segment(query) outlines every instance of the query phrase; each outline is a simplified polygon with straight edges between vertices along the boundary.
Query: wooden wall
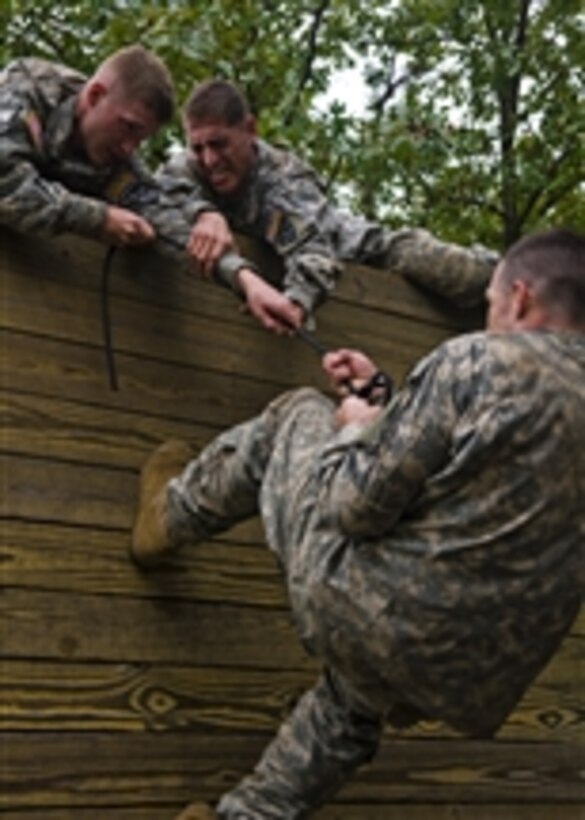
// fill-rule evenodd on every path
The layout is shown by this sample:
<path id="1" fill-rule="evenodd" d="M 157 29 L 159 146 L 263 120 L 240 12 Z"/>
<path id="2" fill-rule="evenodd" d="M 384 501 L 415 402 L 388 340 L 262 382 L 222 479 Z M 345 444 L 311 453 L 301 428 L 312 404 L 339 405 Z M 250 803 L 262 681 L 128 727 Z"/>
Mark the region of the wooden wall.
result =
<path id="1" fill-rule="evenodd" d="M 1 317 L 2 487 L 0 713 L 0 809 L 9 820 L 169 820 L 182 805 L 195 798 L 213 801 L 250 769 L 281 719 L 315 676 L 315 666 L 303 653 L 292 630 L 281 580 L 256 521 L 189 551 L 159 572 L 142 573 L 126 558 L 140 464 L 155 445 L 178 435 L 202 445 L 220 430 L 251 415 L 282 390 L 302 384 L 324 386 L 317 355 L 298 340 L 273 338 L 240 312 L 232 294 L 192 278 L 149 254 L 116 255 L 113 265 L 111 309 L 120 391 L 109 390 L 103 352 L 99 299 L 102 247 L 80 240 L 43 241 L 1 231 Z M 583 761 L 583 619 L 548 669 L 542 674 L 494 742 L 467 741 L 430 722 L 404 733 L 387 733 L 379 756 L 344 788 L 334 804 L 317 814 L 323 820 L 535 820 L 585 817 L 579 771 Z M 336 295 L 319 314 L 319 335 L 328 345 L 358 345 L 380 360 L 400 379 L 413 362 L 465 323 L 399 279 L 382 271 L 349 269 Z"/>

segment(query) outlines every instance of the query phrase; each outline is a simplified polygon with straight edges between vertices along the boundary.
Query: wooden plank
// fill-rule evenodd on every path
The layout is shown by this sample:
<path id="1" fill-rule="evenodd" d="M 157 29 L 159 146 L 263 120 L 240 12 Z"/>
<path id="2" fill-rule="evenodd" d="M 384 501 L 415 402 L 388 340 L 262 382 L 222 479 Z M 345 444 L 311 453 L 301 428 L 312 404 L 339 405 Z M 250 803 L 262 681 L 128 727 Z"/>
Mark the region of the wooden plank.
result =
<path id="1" fill-rule="evenodd" d="M 196 600 L 207 603 L 219 602 L 285 609 L 287 605 L 283 579 L 275 560 L 263 542 L 258 520 L 248 526 L 235 528 L 219 540 L 185 547 L 163 566 L 145 571 L 139 570 L 128 558 L 129 533 L 73 526 L 6 520 L 2 524 L 2 544 L 0 548 L 3 586 L 24 590 L 42 589 L 48 591 L 81 594 L 104 594 L 142 599 L 177 600 Z"/>
<path id="2" fill-rule="evenodd" d="M 9 763 L 0 770 L 0 806 L 10 809 L 34 807 L 99 807 L 107 806 L 168 805 L 169 801 L 215 800 L 252 768 L 270 736 L 256 733 L 162 733 L 146 738 L 139 734 L 68 733 L 5 733 L 3 740 L 10 753 Z M 499 742 L 394 740 L 384 742 L 376 759 L 358 773 L 340 792 L 335 803 L 382 805 L 405 801 L 418 804 L 491 803 L 545 804 L 551 807 L 556 802 L 583 805 L 585 794 L 578 776 L 583 757 L 573 745 L 541 744 L 536 751 L 532 745 Z"/>
<path id="3" fill-rule="evenodd" d="M 204 425 L 128 411 L 122 408 L 111 408 L 64 400 L 59 397 L 38 395 L 0 388 L 0 419 L 3 447 L 14 458 L 19 455 L 48 459 L 55 458 L 110 467 L 139 468 L 149 453 L 162 441 L 172 438 L 188 440 L 197 451 L 219 432 Z"/>
<path id="4" fill-rule="evenodd" d="M 79 527 L 105 530 L 111 534 L 112 542 L 121 553 L 128 549 L 136 502 L 138 483 L 138 469 L 112 468 L 39 458 L 28 458 L 0 452 L 0 475 L 2 479 L 1 517 L 26 521 L 73 525 Z M 260 540 L 258 521 L 252 520 L 232 529 L 232 540 L 256 543 Z"/>
<path id="5" fill-rule="evenodd" d="M 315 820 L 585 820 L 585 807 L 555 803 L 554 806 L 518 805 L 498 805 L 492 804 L 488 806 L 459 804 L 414 806 L 405 804 L 393 805 L 333 805 L 317 811 L 313 816 Z M 109 805 L 101 813 L 94 808 L 56 809 L 29 809 L 3 812 L 4 820 L 103 820 L 162 820 L 164 811 L 164 820 L 170 820 L 184 808 L 184 804 L 177 802 L 155 808 L 148 806 L 124 808 Z"/>
<path id="6" fill-rule="evenodd" d="M 189 666 L 185 664 L 78 663 L 69 661 L 14 660 L 6 658 L 2 663 L 2 680 L 0 684 L 0 719 L 5 730 L 141 731 L 147 729 L 162 731 L 204 731 L 208 729 L 261 730 L 274 731 L 302 693 L 314 683 L 317 669 L 262 669 L 225 667 Z M 568 680 L 561 656 L 536 681 L 498 735 L 499 740 L 577 743 L 583 742 L 583 723 L 579 701 L 580 693 L 573 680 Z M 458 736 L 442 723 L 425 721 L 410 729 L 398 732 L 390 727 L 386 730 L 389 737 L 417 738 L 434 741 Z M 574 650 L 575 639 L 569 639 L 564 654 Z"/>
<path id="7" fill-rule="evenodd" d="M 251 380 L 236 374 L 230 374 L 154 361 L 118 353 L 116 359 L 120 390 L 115 392 L 109 389 L 103 350 L 9 331 L 0 331 L 0 385 L 9 392 L 27 393 L 43 400 L 60 399 L 77 402 L 92 407 L 106 407 L 128 413 L 129 430 L 149 424 L 140 420 L 152 417 L 195 425 L 199 424 L 216 432 L 259 413 L 271 399 L 282 392 L 282 386 L 266 381 Z M 168 437 L 165 427 L 161 437 Z"/>
<path id="8" fill-rule="evenodd" d="M 275 732 L 283 718 L 304 691 L 314 683 L 317 670 L 221 668 L 187 666 L 183 664 L 88 663 L 4 660 L 2 664 L 2 678 L 0 682 L 0 717 L 4 731 L 26 731 L 141 732 L 148 730 L 160 732 L 185 731 L 200 733 L 216 730 Z"/>
<path id="9" fill-rule="evenodd" d="M 101 468 L 34 458 L 15 457 L 5 454 L 0 457 L 0 473 L 3 477 L 3 516 L 8 517 L 75 524 L 81 526 L 130 531 L 136 497 L 136 475 L 129 470 Z"/>
<path id="10" fill-rule="evenodd" d="M 18 659 L 34 658 L 51 660 L 102 661 L 129 663 L 179 663 L 208 666 L 277 669 L 308 669 L 312 664 L 300 646 L 287 611 L 272 609 L 268 618 L 264 607 L 238 607 L 228 604 L 159 599 L 128 599 L 108 594 L 87 596 L 6 588 L 0 600 L 0 613 L 4 621 L 3 656 Z"/>

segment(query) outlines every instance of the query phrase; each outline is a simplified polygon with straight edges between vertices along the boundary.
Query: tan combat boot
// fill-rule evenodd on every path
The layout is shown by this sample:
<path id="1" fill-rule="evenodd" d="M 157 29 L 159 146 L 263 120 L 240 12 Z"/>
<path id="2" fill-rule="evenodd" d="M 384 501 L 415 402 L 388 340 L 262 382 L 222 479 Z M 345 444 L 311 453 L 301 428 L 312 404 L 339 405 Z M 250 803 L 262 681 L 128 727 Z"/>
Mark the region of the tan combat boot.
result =
<path id="1" fill-rule="evenodd" d="M 194 803 L 187 806 L 180 814 L 176 816 L 175 820 L 219 820 L 218 816 L 212 808 L 205 804 L 199 803 Z"/>
<path id="2" fill-rule="evenodd" d="M 138 506 L 132 534 L 131 555 L 138 564 L 146 566 L 155 564 L 165 559 L 177 545 L 171 541 L 166 522 L 166 486 L 170 479 L 179 475 L 194 455 L 189 443 L 179 440 L 169 440 L 157 448 L 146 461 L 140 473 Z"/>

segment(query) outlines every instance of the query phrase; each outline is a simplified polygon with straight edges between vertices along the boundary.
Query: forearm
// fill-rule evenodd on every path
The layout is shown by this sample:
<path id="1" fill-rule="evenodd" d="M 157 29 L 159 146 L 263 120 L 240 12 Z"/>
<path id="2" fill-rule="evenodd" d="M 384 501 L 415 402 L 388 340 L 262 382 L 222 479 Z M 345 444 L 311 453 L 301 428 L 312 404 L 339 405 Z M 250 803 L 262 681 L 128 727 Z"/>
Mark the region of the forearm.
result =
<path id="1" fill-rule="evenodd" d="M 151 191 L 152 195 L 141 202 L 139 197 L 128 204 L 148 220 L 156 230 L 155 250 L 164 255 L 182 263 L 188 262 L 187 251 L 187 244 L 198 215 L 209 208 L 208 204 L 202 200 L 193 200 L 179 193 L 178 188 L 171 197 L 168 190 L 156 188 Z M 215 268 L 214 279 L 220 284 L 239 294 L 240 290 L 237 281 L 237 274 L 243 268 L 256 269 L 251 262 L 234 251 L 230 251 L 222 256 Z"/>
<path id="2" fill-rule="evenodd" d="M 420 363 L 411 374 L 404 388 L 399 391 L 374 421 L 364 427 L 350 424 L 339 433 L 321 453 L 319 467 L 321 485 L 324 489 L 322 502 L 326 512 L 342 531 L 352 536 L 373 537 L 388 532 L 404 515 L 425 484 L 448 460 L 457 413 L 451 392 L 454 381 L 453 367 L 449 357 L 440 349 Z"/>
<path id="3" fill-rule="evenodd" d="M 307 315 L 311 314 L 317 306 L 323 303 L 338 281 L 341 271 L 341 265 L 333 256 L 324 251 L 307 249 L 292 253 L 285 257 L 285 274 L 283 284 L 284 293 L 290 300 L 302 306 Z"/>
<path id="4" fill-rule="evenodd" d="M 10 162 L 10 158 L 4 157 L 0 163 L 0 223 L 21 231 L 49 235 L 70 232 L 95 238 L 99 238 L 105 220 L 106 205 L 99 200 L 73 193 L 59 183 L 44 180 L 29 163 Z"/>
<path id="5" fill-rule="evenodd" d="M 377 750 L 382 729 L 381 717 L 356 699 L 343 680 L 326 671 L 313 689 L 306 693 L 265 752 L 254 772 L 219 802 L 218 815 L 230 819 L 238 815 L 293 820 L 303 817 L 334 794 L 358 766 L 371 759 Z"/>

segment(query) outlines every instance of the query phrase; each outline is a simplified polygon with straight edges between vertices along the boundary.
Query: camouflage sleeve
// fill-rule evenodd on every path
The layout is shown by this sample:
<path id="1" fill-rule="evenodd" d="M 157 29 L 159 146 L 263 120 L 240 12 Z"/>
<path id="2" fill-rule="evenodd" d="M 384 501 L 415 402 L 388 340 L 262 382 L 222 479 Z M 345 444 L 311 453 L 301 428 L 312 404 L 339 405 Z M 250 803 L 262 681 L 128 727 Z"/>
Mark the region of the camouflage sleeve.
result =
<path id="1" fill-rule="evenodd" d="M 314 688 L 304 695 L 267 749 L 252 775 L 244 779 L 234 790 L 223 797 L 218 806 L 220 816 L 301 818 L 330 798 L 343 784 L 358 766 L 370 760 L 377 750 L 382 729 L 381 717 L 359 701 L 341 677 L 326 669 Z"/>
<path id="2" fill-rule="evenodd" d="M 143 216 L 154 228 L 157 236 L 154 247 L 158 252 L 183 264 L 187 262 L 186 247 L 192 228 L 200 213 L 213 207 L 198 197 L 191 183 L 185 179 L 174 178 L 162 173 L 158 173 L 150 179 L 141 167 L 137 166 L 135 171 L 140 178 L 140 184 L 129 190 L 127 194 L 122 198 L 121 203 Z M 239 293 L 239 289 L 236 283 L 236 273 L 243 268 L 256 269 L 254 264 L 233 250 L 223 255 L 218 263 L 214 272 L 215 279 L 220 284 Z"/>
<path id="3" fill-rule="evenodd" d="M 190 172 L 184 152 L 168 160 L 159 167 L 154 176 L 155 181 L 164 190 L 167 197 L 170 201 L 177 200 L 181 202 L 188 200 L 190 216 L 193 220 L 201 213 L 207 211 L 217 211 L 217 207 L 206 196 L 201 186 Z"/>
<path id="4" fill-rule="evenodd" d="M 4 89 L 0 95 L 0 223 L 22 231 L 53 235 L 68 231 L 92 237 L 99 236 L 105 217 L 106 207 L 103 202 L 71 192 L 59 182 L 51 181 L 43 177 L 37 168 L 38 156 L 26 123 L 26 110 L 22 101 L 12 92 Z"/>
<path id="5" fill-rule="evenodd" d="M 370 426 L 357 432 L 348 427 L 321 454 L 322 487 L 327 487 L 324 508 L 343 531 L 352 535 L 375 536 L 388 531 L 403 515 L 428 479 L 449 461 L 453 432 L 460 409 L 452 395 L 469 362 L 465 355 L 455 357 L 446 343 L 425 359 L 413 370 L 404 387 Z"/>
<path id="6" fill-rule="evenodd" d="M 309 315 L 327 296 L 334 287 L 341 272 L 341 265 L 337 259 L 332 243 L 323 227 L 327 220 L 327 212 L 330 207 L 316 180 L 308 172 L 281 178 L 268 193 L 265 208 L 265 239 L 283 260 L 285 269 L 284 282 L 284 293 L 293 301 L 299 303 Z"/>

